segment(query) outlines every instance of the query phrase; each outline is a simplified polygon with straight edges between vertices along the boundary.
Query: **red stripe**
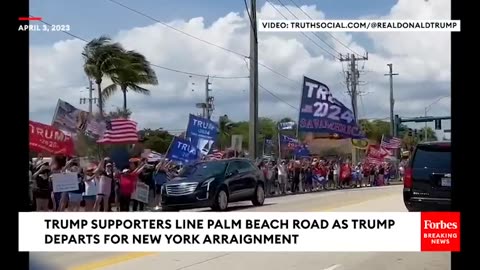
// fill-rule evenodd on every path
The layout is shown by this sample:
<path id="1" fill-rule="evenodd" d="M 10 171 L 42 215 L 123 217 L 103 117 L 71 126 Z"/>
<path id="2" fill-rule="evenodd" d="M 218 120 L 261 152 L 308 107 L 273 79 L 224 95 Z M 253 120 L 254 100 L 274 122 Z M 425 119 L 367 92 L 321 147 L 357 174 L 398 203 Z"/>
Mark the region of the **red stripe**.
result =
<path id="1" fill-rule="evenodd" d="M 105 131 L 104 135 L 102 139 L 97 141 L 99 143 L 133 143 L 138 142 L 137 123 L 133 121 L 124 119 L 115 119 L 111 121 L 111 129 Z"/>
<path id="2" fill-rule="evenodd" d="M 19 21 L 41 21 L 42 19 L 42 17 L 19 17 Z"/>

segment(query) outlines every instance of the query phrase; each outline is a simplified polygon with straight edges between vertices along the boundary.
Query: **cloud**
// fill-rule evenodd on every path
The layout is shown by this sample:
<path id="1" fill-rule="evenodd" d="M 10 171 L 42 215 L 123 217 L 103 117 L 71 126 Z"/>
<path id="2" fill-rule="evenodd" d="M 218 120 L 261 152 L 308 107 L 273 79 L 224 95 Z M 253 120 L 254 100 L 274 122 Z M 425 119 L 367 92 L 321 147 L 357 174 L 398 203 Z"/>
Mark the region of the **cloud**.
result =
<path id="1" fill-rule="evenodd" d="M 359 64 L 359 68 L 363 67 L 360 79 L 367 84 L 360 86 L 360 90 L 366 92 L 359 105 L 360 116 L 379 118 L 388 117 L 389 90 L 387 63 L 393 63 L 395 72 L 401 74 L 394 77 L 396 113 L 408 116 L 424 115 L 424 108 L 441 96 L 450 94 L 450 33 L 431 33 L 372 33 L 364 34 L 373 44 L 374 51 L 369 51 L 369 60 Z M 342 71 L 347 66 L 335 60 L 299 33 L 259 33 L 259 57 L 261 62 L 289 78 L 284 78 L 260 66 L 259 71 L 259 83 L 295 108 L 299 106 L 301 80 L 304 75 L 320 80 L 330 86 L 334 94 L 342 101 L 349 105 Z M 248 66 L 243 57 L 222 50 L 176 32 L 159 23 L 124 30 L 111 34 L 115 40 L 121 42 L 125 48 L 136 50 L 144 54 L 151 63 L 175 69 L 214 76 L 248 76 Z M 30 64 L 30 116 L 32 120 L 50 123 L 58 97 L 85 109 L 86 105 L 78 105 L 80 97 L 86 97 L 88 81 L 83 72 L 81 52 L 84 45 L 84 41 L 65 39 L 49 46 L 31 45 Z M 144 96 L 128 93 L 128 104 L 133 112 L 133 117 L 142 127 L 159 128 L 174 130 L 185 129 L 188 114 L 201 112 L 194 106 L 205 99 L 205 78 L 177 73 L 155 67 L 159 82 L 158 87 L 147 86 L 151 91 L 151 96 Z M 238 13 L 230 12 L 207 27 L 202 17 L 173 21 L 168 24 L 185 32 L 244 55 L 249 55 L 249 30 L 248 17 L 245 12 Z M 214 119 L 227 113 L 233 120 L 248 120 L 249 79 L 218 79 L 213 76 L 211 88 L 215 101 Z M 386 14 L 374 15 L 364 14 L 370 18 L 389 19 L 449 19 L 450 5 L 448 0 L 429 1 L 401 0 Z M 325 43 L 342 53 L 351 53 L 340 42 L 361 54 L 366 50 L 356 36 L 346 33 L 334 33 L 330 35 L 322 33 L 323 44 L 315 35 L 308 34 L 318 44 L 334 53 Z M 296 118 L 298 112 L 260 88 L 259 114 L 277 119 L 288 117 Z M 267 19 L 284 19 L 267 3 L 259 9 L 258 18 Z M 450 110 L 449 99 L 445 99 L 431 107 L 430 114 L 444 115 Z M 313 18 L 329 18 L 326 14 L 313 5 L 300 7 Z M 105 109 L 110 110 L 123 104 L 120 92 L 107 101 Z M 305 14 L 292 5 L 288 7 L 298 18 L 305 18 Z M 289 18 L 294 18 L 285 9 L 277 8 Z M 106 79 L 103 86 L 107 86 L 110 82 Z"/>

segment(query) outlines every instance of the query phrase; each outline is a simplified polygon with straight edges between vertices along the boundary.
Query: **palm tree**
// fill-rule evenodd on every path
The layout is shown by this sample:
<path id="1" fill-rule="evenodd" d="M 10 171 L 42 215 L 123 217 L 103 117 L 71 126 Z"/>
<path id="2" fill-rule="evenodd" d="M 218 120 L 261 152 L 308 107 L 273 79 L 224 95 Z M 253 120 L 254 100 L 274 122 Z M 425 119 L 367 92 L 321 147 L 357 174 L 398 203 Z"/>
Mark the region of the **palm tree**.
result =
<path id="1" fill-rule="evenodd" d="M 118 66 L 120 62 L 120 57 L 125 51 L 119 43 L 112 43 L 110 37 L 102 36 L 99 38 L 94 39 L 86 44 L 82 53 L 84 60 L 84 70 L 87 76 L 95 81 L 97 86 L 98 94 L 100 118 L 104 117 L 103 111 L 104 107 L 103 101 L 101 84 L 104 76 L 110 77 L 114 74 L 116 66 Z"/>
<path id="2" fill-rule="evenodd" d="M 158 81 L 155 73 L 150 64 L 142 54 L 134 51 L 125 51 L 121 57 L 122 61 L 115 68 L 114 72 L 111 76 L 113 84 L 110 85 L 103 89 L 102 95 L 104 100 L 108 99 L 112 95 L 117 91 L 119 85 L 120 90 L 123 94 L 123 107 L 124 111 L 127 111 L 127 92 L 130 90 L 136 93 L 147 95 L 150 95 L 150 90 L 144 88 L 138 85 L 142 84 L 157 85 Z"/>
<path id="3" fill-rule="evenodd" d="M 107 118 L 111 119 L 122 118 L 129 119 L 132 113 L 129 109 L 116 108 L 116 110 L 115 111 L 111 111 L 107 114 Z"/>

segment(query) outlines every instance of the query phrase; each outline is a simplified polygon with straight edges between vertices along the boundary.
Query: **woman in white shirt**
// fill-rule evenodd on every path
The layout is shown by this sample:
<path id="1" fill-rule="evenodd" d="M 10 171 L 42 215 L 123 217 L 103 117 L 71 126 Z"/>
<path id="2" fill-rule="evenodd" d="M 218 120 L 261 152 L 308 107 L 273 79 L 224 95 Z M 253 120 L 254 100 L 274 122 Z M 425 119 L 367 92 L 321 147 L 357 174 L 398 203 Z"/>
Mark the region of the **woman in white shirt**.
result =
<path id="1" fill-rule="evenodd" d="M 83 194 L 83 199 L 85 202 L 85 211 L 93 211 L 96 199 L 97 191 L 96 174 L 94 173 L 95 169 L 96 168 L 88 168 L 85 173 L 84 181 L 85 187 L 85 191 Z"/>
<path id="2" fill-rule="evenodd" d="M 280 165 L 277 166 L 278 170 L 278 178 L 280 189 L 281 194 L 285 194 L 286 193 L 287 177 L 287 170 L 285 162 L 286 161 L 282 161 Z"/>
<path id="3" fill-rule="evenodd" d="M 339 187 L 339 167 L 337 163 L 336 162 L 333 166 L 334 170 L 333 168 L 334 183 L 336 189 L 337 188 Z"/>

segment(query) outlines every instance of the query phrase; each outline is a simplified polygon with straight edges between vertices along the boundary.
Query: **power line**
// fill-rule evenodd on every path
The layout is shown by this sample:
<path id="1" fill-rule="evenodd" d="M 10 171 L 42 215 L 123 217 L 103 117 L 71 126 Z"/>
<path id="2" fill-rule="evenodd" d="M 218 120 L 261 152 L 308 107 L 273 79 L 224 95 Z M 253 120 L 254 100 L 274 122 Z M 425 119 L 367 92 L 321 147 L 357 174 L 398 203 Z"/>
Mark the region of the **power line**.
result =
<path id="1" fill-rule="evenodd" d="M 280 101 L 284 103 L 290 107 L 298 111 L 299 109 L 292 105 L 287 102 L 276 94 L 270 90 L 263 86 L 259 83 L 258 85 L 261 89 L 265 91 L 272 96 Z M 281 74 L 282 73 L 276 73 L 279 75 L 289 80 L 292 80 L 287 77 Z M 245 69 L 250 70 L 249 66 L 247 64 Z M 268 65 L 267 67 L 266 65 L 265 67 L 269 69 Z M 274 72 L 277 72 L 273 70 L 271 70 Z"/>
<path id="2" fill-rule="evenodd" d="M 325 33 L 327 34 L 340 44 L 353 53 L 359 55 L 357 56 L 362 56 L 356 52 L 347 45 L 342 42 L 339 40 L 332 34 L 328 32 Z M 310 19 L 313 20 L 313 19 L 307 12 L 302 9 L 301 8 L 294 0 L 290 0 L 290 2 L 291 2 L 303 13 Z"/>
<path id="3" fill-rule="evenodd" d="M 223 79 L 236 79 L 249 78 L 249 76 L 226 77 L 222 76 L 212 76 L 201 74 L 190 72 L 183 71 L 153 64 L 150 64 L 153 66 L 170 71 L 184 74 L 192 76 L 204 77 L 208 78 L 208 77 L 212 78 Z M 296 110 L 298 110 L 299 109 L 295 107 L 287 102 L 271 91 L 264 87 L 260 85 L 258 86 L 262 88 L 262 89 L 274 97 Z M 278 72 L 266 65 L 260 63 L 258 64 L 262 66 L 276 74 L 286 79 L 295 82 L 298 82 L 292 79 L 291 79 L 284 75 Z M 71 33 L 70 32 L 62 31 L 62 32 L 71 36 L 75 38 L 83 41 L 88 43 L 89 42 L 85 39 Z M 51 24 L 42 20 L 40 21 L 45 24 L 50 26 Z M 30 17 L 34 17 L 32 16 L 30 15 Z"/>
<path id="4" fill-rule="evenodd" d="M 268 93 L 280 101 L 292 108 L 298 111 L 299 109 L 296 107 L 287 102 L 283 99 L 277 95 L 260 84 L 259 85 L 260 89 L 261 88 Z"/>
<path id="5" fill-rule="evenodd" d="M 175 31 L 194 39 L 204 43 L 218 48 L 242 57 L 242 59 L 250 59 L 250 57 L 245 55 L 229 49 L 200 38 L 188 33 L 174 27 L 163 22 L 144 13 L 135 9 L 118 2 L 114 0 L 106 0 L 137 14 L 156 22 L 157 22 Z M 273 72 L 274 73 L 291 81 L 298 82 L 291 79 L 263 63 L 259 62 L 258 64 Z M 200 77 L 208 77 L 208 75 L 203 75 Z M 194 74 L 192 75 L 198 76 L 198 74 Z M 210 76 L 213 78 L 216 76 Z M 332 53 L 331 55 L 335 57 Z M 329 53 L 328 51 L 325 52 Z"/>
<path id="6" fill-rule="evenodd" d="M 314 32 L 313 33 L 314 37 L 315 36 L 323 43 L 331 49 L 337 53 L 340 54 L 336 49 L 321 38 L 318 33 Z M 292 16 L 298 20 L 301 20 L 284 4 L 281 0 L 277 0 Z M 289 0 L 291 1 L 293 0 Z"/>
<path id="7" fill-rule="evenodd" d="M 114 0 L 106 0 L 131 11 L 149 19 L 159 23 L 166 27 L 189 37 L 195 39 L 199 41 L 215 47 L 231 53 L 241 57 L 245 57 L 249 57 L 243 54 L 224 47 L 200 38 L 172 26 L 148 15 L 142 12 L 125 5 Z"/>
<path id="8" fill-rule="evenodd" d="M 334 58 L 338 60 L 339 58 L 332 53 L 330 52 L 326 49 L 321 46 L 315 41 L 303 32 L 300 32 L 300 33 L 314 44 L 322 50 L 333 57 Z M 265 1 L 270 4 L 284 19 L 288 20 L 288 18 L 272 3 L 268 0 Z"/>
<path id="9" fill-rule="evenodd" d="M 201 74 L 197 73 L 184 71 L 167 67 L 158 65 L 156 64 L 150 63 L 150 65 L 155 67 L 169 71 L 188 75 L 192 76 L 203 77 L 207 77 L 219 79 L 242 79 L 249 78 L 249 76 L 211 76 L 205 74 Z M 83 38 L 66 31 L 60 31 L 62 32 L 77 39 L 81 40 L 87 43 L 90 42 Z M 41 20 L 41 22 L 49 26 L 51 26 L 52 25 L 47 22 Z M 34 17 L 31 14 L 30 17 Z"/>
<path id="10" fill-rule="evenodd" d="M 69 32 L 65 31 L 60 31 L 62 32 L 77 39 L 81 40 L 88 43 L 88 41 L 84 39 Z M 42 20 L 39 20 L 46 25 L 51 26 L 52 26 L 52 25 Z M 33 17 L 35 16 L 29 15 L 29 17 Z"/>
<path id="11" fill-rule="evenodd" d="M 277 74 L 277 75 L 286 79 L 293 82 L 298 83 L 300 83 L 296 80 L 294 80 L 279 72 L 266 65 L 259 62 L 258 64 L 263 67 L 269 70 L 273 73 Z"/>

